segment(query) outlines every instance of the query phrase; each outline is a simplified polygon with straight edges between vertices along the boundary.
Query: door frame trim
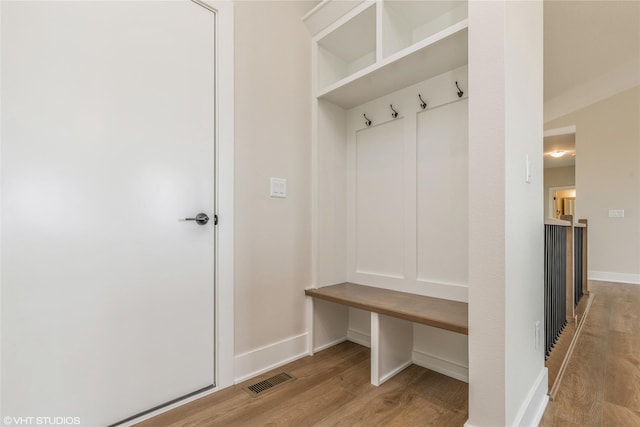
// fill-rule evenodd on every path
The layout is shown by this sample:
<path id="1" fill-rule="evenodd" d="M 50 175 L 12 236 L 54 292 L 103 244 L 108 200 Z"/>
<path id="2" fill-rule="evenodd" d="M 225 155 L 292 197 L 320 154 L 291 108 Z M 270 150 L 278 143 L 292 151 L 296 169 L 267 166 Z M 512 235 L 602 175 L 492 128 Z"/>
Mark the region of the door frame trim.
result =
<path id="1" fill-rule="evenodd" d="M 223 389 L 234 384 L 234 107 L 234 6 L 232 1 L 209 1 L 208 4 L 217 10 L 217 74 L 216 78 L 217 100 L 217 121 L 218 125 L 217 140 L 217 213 L 219 220 L 217 228 L 216 302 L 215 300 L 216 330 L 215 352 L 216 356 L 216 390 Z"/>

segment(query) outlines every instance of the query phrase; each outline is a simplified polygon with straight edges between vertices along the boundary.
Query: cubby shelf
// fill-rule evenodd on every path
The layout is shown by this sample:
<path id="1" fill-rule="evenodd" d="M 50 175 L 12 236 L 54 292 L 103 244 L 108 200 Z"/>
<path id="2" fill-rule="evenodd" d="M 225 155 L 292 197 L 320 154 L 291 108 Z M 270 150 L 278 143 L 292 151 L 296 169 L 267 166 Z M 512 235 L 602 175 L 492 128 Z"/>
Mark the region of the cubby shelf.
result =
<path id="1" fill-rule="evenodd" d="M 468 19 L 460 21 L 384 59 L 350 75 L 318 91 L 317 98 L 329 101 L 346 109 L 359 105 L 383 95 L 411 85 L 468 63 Z"/>
<path id="2" fill-rule="evenodd" d="M 322 37 L 317 41 L 318 87 L 325 87 L 355 74 L 376 62 L 377 55 L 376 32 L 376 3 L 365 3 L 359 12 L 346 22 Z"/>

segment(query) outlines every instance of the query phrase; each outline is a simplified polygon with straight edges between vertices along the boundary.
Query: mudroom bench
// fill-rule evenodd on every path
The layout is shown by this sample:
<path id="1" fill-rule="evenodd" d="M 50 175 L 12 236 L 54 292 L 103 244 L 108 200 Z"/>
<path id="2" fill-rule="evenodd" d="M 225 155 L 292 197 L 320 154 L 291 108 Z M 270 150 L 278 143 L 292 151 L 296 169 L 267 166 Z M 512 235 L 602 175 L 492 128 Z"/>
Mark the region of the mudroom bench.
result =
<path id="1" fill-rule="evenodd" d="M 462 334 L 468 336 L 468 303 L 412 294 L 388 289 L 350 283 L 339 284 L 304 290 L 307 297 L 344 305 L 371 312 L 371 383 L 377 386 L 401 371 L 412 363 L 413 336 L 413 322 Z"/>

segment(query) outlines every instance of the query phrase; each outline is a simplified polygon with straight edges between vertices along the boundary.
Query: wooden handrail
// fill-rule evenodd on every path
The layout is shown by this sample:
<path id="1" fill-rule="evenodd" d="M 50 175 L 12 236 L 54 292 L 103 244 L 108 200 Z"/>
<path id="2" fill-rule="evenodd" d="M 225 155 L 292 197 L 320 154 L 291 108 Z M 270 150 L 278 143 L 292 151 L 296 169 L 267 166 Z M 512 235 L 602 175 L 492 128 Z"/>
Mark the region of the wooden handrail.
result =
<path id="1" fill-rule="evenodd" d="M 572 225 L 571 221 L 561 219 L 551 218 L 545 218 L 544 223 L 546 225 L 552 225 L 565 226 L 569 227 Z"/>

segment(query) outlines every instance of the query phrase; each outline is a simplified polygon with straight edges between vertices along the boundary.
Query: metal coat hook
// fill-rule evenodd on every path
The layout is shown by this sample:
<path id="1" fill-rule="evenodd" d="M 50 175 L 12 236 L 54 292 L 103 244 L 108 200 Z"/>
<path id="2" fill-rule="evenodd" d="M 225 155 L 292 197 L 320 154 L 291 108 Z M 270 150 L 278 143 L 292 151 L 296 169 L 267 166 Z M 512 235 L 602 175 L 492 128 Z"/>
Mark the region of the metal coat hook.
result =
<path id="1" fill-rule="evenodd" d="M 423 110 L 427 107 L 427 104 L 422 98 L 420 93 L 418 96 L 420 100 L 421 101 L 420 106 Z"/>
<path id="2" fill-rule="evenodd" d="M 397 118 L 398 114 L 398 113 L 393 107 L 391 103 L 390 106 L 390 107 L 392 111 L 392 114 L 391 114 L 393 118 Z"/>
<path id="3" fill-rule="evenodd" d="M 365 122 L 366 126 L 370 126 L 372 123 L 372 121 L 366 117 L 366 114 L 363 114 L 364 118 L 365 118 Z"/>
<path id="4" fill-rule="evenodd" d="M 458 83 L 456 80 L 455 85 L 456 83 L 458 97 L 462 97 L 464 93 L 460 88 L 458 85 Z"/>

